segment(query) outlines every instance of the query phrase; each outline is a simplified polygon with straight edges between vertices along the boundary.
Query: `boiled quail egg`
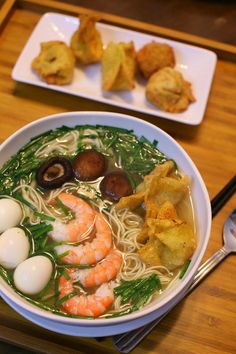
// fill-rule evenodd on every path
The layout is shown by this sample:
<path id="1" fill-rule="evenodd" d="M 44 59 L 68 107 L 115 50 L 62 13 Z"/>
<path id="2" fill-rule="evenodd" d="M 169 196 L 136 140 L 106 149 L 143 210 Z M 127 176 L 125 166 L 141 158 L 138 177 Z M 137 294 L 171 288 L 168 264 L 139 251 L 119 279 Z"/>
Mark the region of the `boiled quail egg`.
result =
<path id="1" fill-rule="evenodd" d="M 0 235 L 0 264 L 4 267 L 8 269 L 14 269 L 16 266 L 27 258 L 29 254 L 30 246 L 29 240 L 25 233 L 23 229 L 16 227 L 14 227 L 7 230 Z"/>
<path id="2" fill-rule="evenodd" d="M 6 230 L 19 224 L 22 218 L 22 210 L 19 204 L 15 201 L 11 199 L 6 198 L 2 198 L 1 200 L 0 198 L 0 232 L 4 232 Z"/>
<path id="3" fill-rule="evenodd" d="M 32 295 L 39 293 L 47 284 L 51 277 L 53 269 L 52 263 L 48 257 L 39 255 L 27 259 L 18 265 L 14 272 L 13 278 L 16 288 L 25 294 Z"/>

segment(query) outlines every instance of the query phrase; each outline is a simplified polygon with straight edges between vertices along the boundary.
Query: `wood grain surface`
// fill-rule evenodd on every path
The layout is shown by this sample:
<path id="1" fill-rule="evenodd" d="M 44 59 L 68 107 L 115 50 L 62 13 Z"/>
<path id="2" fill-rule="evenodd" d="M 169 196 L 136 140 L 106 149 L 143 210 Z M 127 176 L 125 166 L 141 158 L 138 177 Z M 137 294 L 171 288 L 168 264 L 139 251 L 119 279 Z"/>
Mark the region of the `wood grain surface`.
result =
<path id="1" fill-rule="evenodd" d="M 52 2 L 41 1 L 42 6 L 36 1 L 20 1 L 16 6 L 12 0 L 0 10 L 5 11 L 0 19 L 7 18 L 7 22 L 2 25 L 0 41 L 0 143 L 21 127 L 28 123 L 47 115 L 60 112 L 89 110 L 102 111 L 115 111 L 134 115 L 152 123 L 166 131 L 177 140 L 190 156 L 198 168 L 205 182 L 211 199 L 235 173 L 236 159 L 236 82 L 235 48 L 231 51 L 233 61 L 229 61 L 227 56 L 218 60 L 205 115 L 202 124 L 195 127 L 173 122 L 159 118 L 110 106 L 100 103 L 16 82 L 11 79 L 11 72 L 20 53 L 42 13 L 48 11 Z M 236 259 L 234 255 L 230 255 L 201 285 L 169 314 L 147 338 L 132 352 L 136 354 L 147 353 L 170 354 L 232 354 L 236 352 L 236 308 L 235 304 L 236 294 L 236 283 L 235 279 Z M 39 353 L 55 353 L 60 354 L 75 353 L 117 353 L 112 344 L 112 338 L 107 338 L 101 341 L 85 338 L 68 336 L 54 333 L 33 324 L 19 315 L 7 305 L 4 301 L 0 300 L 0 339 Z M 236 205 L 236 196 L 233 196 L 226 205 L 213 220 L 211 236 L 204 260 L 213 254 L 222 244 L 222 226 L 227 216 Z M 79 9 L 75 6 L 54 3 L 53 11 L 63 12 L 78 13 Z M 108 21 L 121 25 L 114 17 L 104 14 Z M 140 22 L 136 22 L 138 30 L 145 30 L 146 26 Z M 128 26 L 135 23 L 127 19 L 122 19 L 123 24 Z M 176 32 L 181 40 L 185 40 L 189 36 Z M 152 25 L 153 33 L 158 33 L 159 28 Z M 169 32 L 162 28 L 161 32 L 167 35 Z"/>

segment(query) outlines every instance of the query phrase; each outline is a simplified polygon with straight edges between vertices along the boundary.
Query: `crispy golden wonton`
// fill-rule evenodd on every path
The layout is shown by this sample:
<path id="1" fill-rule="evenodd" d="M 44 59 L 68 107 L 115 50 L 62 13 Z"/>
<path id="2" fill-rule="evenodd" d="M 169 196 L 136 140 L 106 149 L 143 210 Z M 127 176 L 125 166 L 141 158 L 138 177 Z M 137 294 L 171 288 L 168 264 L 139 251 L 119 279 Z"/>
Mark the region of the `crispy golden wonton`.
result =
<path id="1" fill-rule="evenodd" d="M 41 78 L 49 84 L 54 84 L 61 85 L 70 83 L 72 81 L 74 68 L 75 60 L 74 56 L 71 50 L 64 42 L 58 41 L 50 41 L 41 43 L 41 50 L 38 56 L 33 60 L 32 64 L 32 68 L 39 74 Z"/>
<path id="2" fill-rule="evenodd" d="M 149 43 L 145 45 L 138 51 L 137 56 L 137 60 L 138 66 L 143 76 L 147 79 L 155 72 L 165 67 L 175 67 L 175 59 L 174 52 L 171 46 L 167 44 L 163 43 L 159 43 L 152 41 L 154 42 Z"/>
<path id="3" fill-rule="evenodd" d="M 144 262 L 152 266 L 159 265 L 163 265 L 172 270 L 183 265 L 192 255 L 196 247 L 196 243 L 193 226 L 178 217 L 176 206 L 184 200 L 189 192 L 189 180 L 187 176 L 177 176 L 174 172 L 174 162 L 168 161 L 163 164 L 158 166 L 148 175 L 144 177 L 144 181 L 137 187 L 136 193 L 130 196 L 121 198 L 116 207 L 117 209 L 126 208 L 134 210 L 142 204 L 144 204 L 146 213 L 143 227 L 137 238 L 138 242 L 145 244 L 138 251 L 141 258 Z"/>
<path id="4" fill-rule="evenodd" d="M 135 73 L 136 69 L 135 54 L 135 50 L 133 42 L 127 43 L 118 43 L 110 42 L 107 47 L 104 53 L 102 61 L 102 90 L 112 90 L 116 91 L 125 90 L 130 90 L 134 88 L 135 84 Z"/>
<path id="5" fill-rule="evenodd" d="M 181 73 L 170 67 L 166 67 L 153 74 L 150 78 L 147 84 L 146 89 L 146 97 L 148 101 L 157 106 L 162 110 L 174 113 L 185 111 L 190 103 L 196 101 L 192 93 L 191 86 L 189 82 L 185 81 Z"/>
<path id="6" fill-rule="evenodd" d="M 79 20 L 80 18 L 80 23 L 79 28 L 73 35 L 71 39 L 71 48 L 75 56 L 81 64 L 88 64 L 98 62 L 101 60 L 103 52 L 103 46 L 101 37 L 100 33 L 96 28 L 96 23 L 97 19 L 94 17 L 86 15 L 80 15 Z"/>

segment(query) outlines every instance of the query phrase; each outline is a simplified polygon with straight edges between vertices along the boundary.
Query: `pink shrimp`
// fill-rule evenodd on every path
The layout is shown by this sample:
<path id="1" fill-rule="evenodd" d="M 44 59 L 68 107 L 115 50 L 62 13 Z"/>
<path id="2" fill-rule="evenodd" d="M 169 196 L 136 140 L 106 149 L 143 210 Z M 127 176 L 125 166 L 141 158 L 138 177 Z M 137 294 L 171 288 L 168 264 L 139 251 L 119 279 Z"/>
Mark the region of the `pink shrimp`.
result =
<path id="1" fill-rule="evenodd" d="M 110 252 L 102 262 L 97 264 L 94 268 L 81 270 L 76 270 L 73 275 L 74 280 L 80 282 L 84 287 L 89 288 L 100 285 L 104 283 L 108 282 L 116 276 L 120 268 L 122 262 L 122 258 L 121 253 L 114 249 L 110 251 Z"/>
<path id="2" fill-rule="evenodd" d="M 102 214 L 94 211 L 95 215 L 95 236 L 91 242 L 86 242 L 85 244 L 81 244 L 76 246 L 70 245 L 63 245 L 55 247 L 57 254 L 62 254 L 67 253 L 62 259 L 63 262 L 69 264 L 94 264 L 103 259 L 109 252 L 111 248 L 112 244 L 112 234 L 111 229 L 108 223 Z"/>
<path id="3" fill-rule="evenodd" d="M 75 214 L 75 220 L 72 220 L 67 224 L 57 220 L 52 223 L 53 227 L 53 231 L 50 233 L 50 237 L 54 240 L 59 241 L 78 242 L 83 240 L 83 236 L 89 234 L 93 228 L 95 217 L 95 211 L 82 199 L 71 194 L 65 193 L 61 193 L 59 196 L 60 201 L 67 207 L 72 210 Z"/>
<path id="4" fill-rule="evenodd" d="M 94 294 L 88 295 L 77 295 L 63 302 L 62 305 L 67 313 L 76 315 L 87 316 L 92 316 L 97 317 L 104 313 L 110 306 L 114 301 L 114 296 L 112 287 L 109 284 L 105 283 L 98 288 Z M 74 291 L 73 282 L 73 275 L 74 269 L 68 269 L 67 272 L 71 279 L 67 279 L 62 275 L 59 281 L 59 286 L 60 298 L 64 297 L 64 296 L 68 295 Z"/>

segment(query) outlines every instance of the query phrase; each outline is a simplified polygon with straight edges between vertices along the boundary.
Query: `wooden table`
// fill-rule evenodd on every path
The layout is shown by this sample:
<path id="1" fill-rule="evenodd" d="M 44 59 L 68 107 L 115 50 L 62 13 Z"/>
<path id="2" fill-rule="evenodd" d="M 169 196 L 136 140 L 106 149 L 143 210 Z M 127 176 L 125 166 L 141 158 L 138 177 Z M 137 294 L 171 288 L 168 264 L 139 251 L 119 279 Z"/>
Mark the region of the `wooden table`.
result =
<path id="1" fill-rule="evenodd" d="M 140 0 L 117 0 L 113 1 L 101 0 L 58 0 L 65 3 L 72 3 L 99 11 L 105 11 L 115 15 L 141 21 L 176 30 L 189 33 L 230 44 L 236 44 L 236 30 L 235 26 L 236 10 L 236 4 L 234 0 L 226 0 L 222 1 L 216 0 L 164 0 L 150 0 L 146 1 Z"/>
<path id="2" fill-rule="evenodd" d="M 52 11 L 72 14 L 85 13 L 86 9 L 72 5 L 40 0 L 32 0 L 20 1 L 8 0 L 1 6 L 0 17 L 1 32 L 0 46 L 0 143 L 19 128 L 43 116 L 59 112 L 81 110 L 111 110 L 135 115 L 152 123 L 163 129 L 173 136 L 188 153 L 197 166 L 204 180 L 211 199 L 235 173 L 236 159 L 236 55 L 236 47 L 157 26 L 102 13 L 102 17 L 104 22 L 143 31 L 209 48 L 219 54 L 214 78 L 203 122 L 195 127 L 173 122 L 156 117 L 130 111 L 36 87 L 14 82 L 11 78 L 11 71 L 23 47 L 42 13 Z M 236 352 L 236 305 L 235 257 L 231 254 L 222 265 L 185 300 L 174 309 L 158 326 L 132 353 L 136 354 L 146 353 L 173 354 L 231 354 Z M 94 339 L 67 336 L 48 331 L 33 324 L 16 313 L 4 302 L 0 300 L 0 340 L 41 353 L 55 353 L 59 354 L 70 353 L 117 353 L 112 344 L 112 337 L 99 342 Z M 233 196 L 213 221 L 210 241 L 203 260 L 208 257 L 222 245 L 222 226 L 228 214 L 236 205 L 236 196 Z"/>

